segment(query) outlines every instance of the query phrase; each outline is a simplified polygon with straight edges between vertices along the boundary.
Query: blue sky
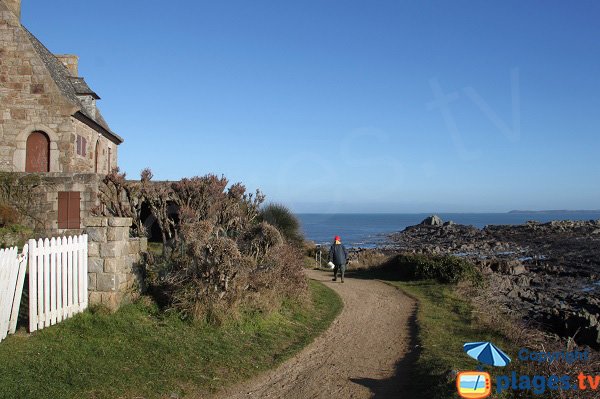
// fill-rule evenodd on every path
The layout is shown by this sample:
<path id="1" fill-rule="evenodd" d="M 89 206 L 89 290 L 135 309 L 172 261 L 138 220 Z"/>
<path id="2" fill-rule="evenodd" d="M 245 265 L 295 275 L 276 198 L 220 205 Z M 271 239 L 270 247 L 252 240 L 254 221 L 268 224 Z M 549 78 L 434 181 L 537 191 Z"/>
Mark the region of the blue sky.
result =
<path id="1" fill-rule="evenodd" d="M 112 128 L 126 139 L 119 151 L 121 168 L 135 178 L 143 167 L 151 166 L 157 179 L 171 179 L 208 173 L 225 174 L 232 182 L 241 181 L 250 189 L 261 188 L 271 201 L 283 202 L 298 212 L 475 212 L 517 209 L 600 209 L 600 39 L 600 2 L 518 1 L 485 2 L 467 1 L 241 1 L 61 1 L 23 0 L 23 23 L 54 52 L 80 55 L 80 73 L 103 99 L 98 103 Z"/>

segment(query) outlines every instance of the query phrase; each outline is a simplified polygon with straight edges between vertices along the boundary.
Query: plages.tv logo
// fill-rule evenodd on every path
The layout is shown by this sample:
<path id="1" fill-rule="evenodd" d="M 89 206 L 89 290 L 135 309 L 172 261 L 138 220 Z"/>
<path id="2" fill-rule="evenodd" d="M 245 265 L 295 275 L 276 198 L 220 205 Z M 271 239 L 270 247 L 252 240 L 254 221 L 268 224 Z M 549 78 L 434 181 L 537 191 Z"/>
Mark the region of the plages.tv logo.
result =
<path id="1" fill-rule="evenodd" d="M 466 399 L 484 399 L 491 395 L 492 390 L 491 385 L 491 378 L 489 373 L 483 371 L 483 364 L 498 367 L 503 367 L 509 364 L 511 360 L 503 351 L 490 342 L 475 342 L 473 343 L 466 343 L 463 347 L 465 352 L 471 357 L 479 362 L 478 371 L 471 371 L 461 372 L 458 374 L 456 383 L 459 396 Z"/>
<path id="2" fill-rule="evenodd" d="M 457 389 L 459 394 L 462 398 L 473 399 L 487 398 L 491 393 L 491 379 L 489 374 L 485 372 L 462 372 L 458 374 L 457 381 Z"/>

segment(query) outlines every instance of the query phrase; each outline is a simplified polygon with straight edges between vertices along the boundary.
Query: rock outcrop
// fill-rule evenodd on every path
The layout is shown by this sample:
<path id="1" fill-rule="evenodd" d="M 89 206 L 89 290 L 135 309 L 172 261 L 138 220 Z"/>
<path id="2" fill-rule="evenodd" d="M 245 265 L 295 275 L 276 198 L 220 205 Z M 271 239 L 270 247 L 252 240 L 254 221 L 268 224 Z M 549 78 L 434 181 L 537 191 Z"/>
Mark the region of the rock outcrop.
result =
<path id="1" fill-rule="evenodd" d="M 420 225 L 431 226 L 441 226 L 443 225 L 443 221 L 440 217 L 436 215 L 432 215 L 423 220 L 420 224 Z"/>
<path id="2" fill-rule="evenodd" d="M 392 248 L 403 252 L 442 255 L 446 254 L 464 257 L 475 263 L 488 278 L 490 291 L 494 293 L 494 299 L 527 319 L 536 321 L 549 330 L 562 336 L 574 337 L 577 342 L 600 349 L 600 220 L 594 221 L 557 221 L 546 223 L 528 222 L 522 225 L 494 225 L 479 229 L 475 227 L 456 224 L 441 225 L 433 224 L 422 224 L 410 227 L 391 236 Z"/>

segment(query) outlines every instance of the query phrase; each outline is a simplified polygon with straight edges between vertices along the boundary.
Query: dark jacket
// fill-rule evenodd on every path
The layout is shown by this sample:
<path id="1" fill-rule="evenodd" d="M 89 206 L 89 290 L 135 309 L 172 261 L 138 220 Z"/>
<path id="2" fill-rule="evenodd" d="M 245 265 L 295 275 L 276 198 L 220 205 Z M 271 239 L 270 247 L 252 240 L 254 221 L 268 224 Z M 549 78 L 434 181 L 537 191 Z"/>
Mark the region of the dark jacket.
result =
<path id="1" fill-rule="evenodd" d="M 333 262 L 337 266 L 341 266 L 347 263 L 348 254 L 347 250 L 343 244 L 333 244 L 330 249 L 329 254 L 329 261 Z"/>

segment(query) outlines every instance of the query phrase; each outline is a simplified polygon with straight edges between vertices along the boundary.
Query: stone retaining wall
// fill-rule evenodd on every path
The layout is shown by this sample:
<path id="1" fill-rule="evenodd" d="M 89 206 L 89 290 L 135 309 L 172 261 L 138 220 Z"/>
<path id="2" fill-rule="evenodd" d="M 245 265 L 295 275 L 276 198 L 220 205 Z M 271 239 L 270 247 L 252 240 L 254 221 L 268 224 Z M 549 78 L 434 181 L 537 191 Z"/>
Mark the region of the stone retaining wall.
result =
<path id="1" fill-rule="evenodd" d="M 90 215 L 90 211 L 100 204 L 98 197 L 99 187 L 104 176 L 96 174 L 86 173 L 77 174 L 63 173 L 48 173 L 43 175 L 44 180 L 49 184 L 43 187 L 43 193 L 40 197 L 40 205 L 43 209 L 39 216 L 44 220 L 45 227 L 51 231 L 57 231 L 63 234 L 67 231 L 58 228 L 58 192 L 63 191 L 73 191 L 80 192 L 81 197 L 80 208 L 80 218 L 82 222 Z M 86 227 L 83 222 L 81 228 Z"/>
<path id="2" fill-rule="evenodd" d="M 89 216 L 92 210 L 100 205 L 98 194 L 103 183 L 104 175 L 89 173 L 44 173 L 42 174 L 35 174 L 41 177 L 42 184 L 35 188 L 36 202 L 31 210 L 35 220 L 24 219 L 22 223 L 33 229 L 41 229 L 45 230 L 47 234 L 74 235 L 80 234 L 85 225 L 82 222 L 78 229 L 58 229 L 58 202 L 59 192 L 79 192 L 81 200 L 80 203 L 80 220 L 83 221 Z M 16 176 L 23 177 L 32 174 L 24 173 L 15 173 Z"/>
<path id="3" fill-rule="evenodd" d="M 140 281 L 137 269 L 140 264 L 142 253 L 147 252 L 147 238 L 130 238 L 129 234 L 132 223 L 132 218 L 102 217 L 89 217 L 84 220 L 85 230 L 88 235 L 89 248 L 88 267 L 89 295 L 90 304 L 102 304 L 116 310 L 123 302 L 127 302 L 139 294 Z"/>

